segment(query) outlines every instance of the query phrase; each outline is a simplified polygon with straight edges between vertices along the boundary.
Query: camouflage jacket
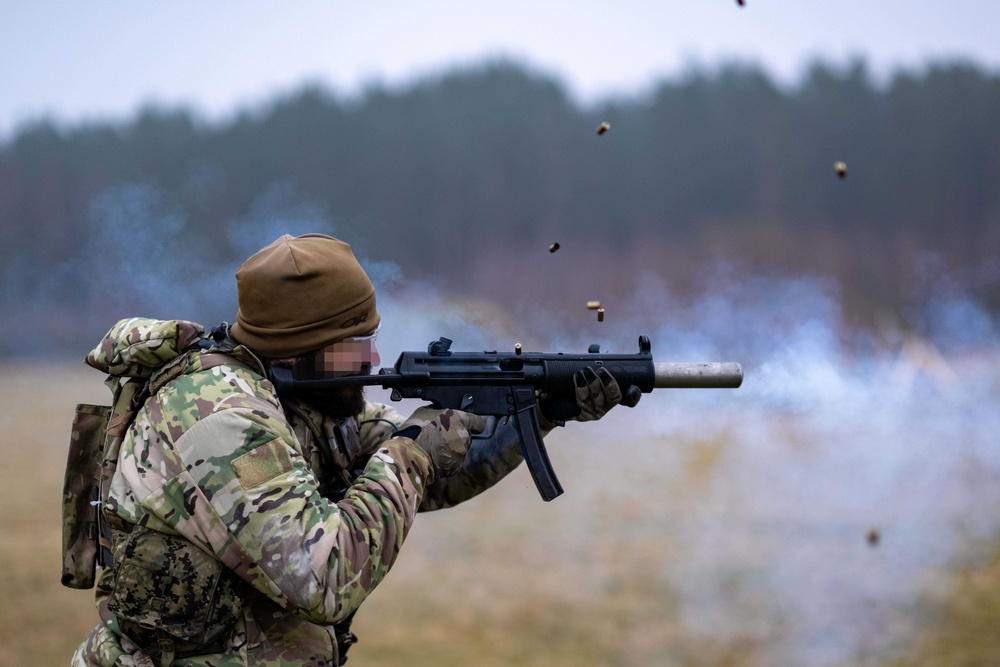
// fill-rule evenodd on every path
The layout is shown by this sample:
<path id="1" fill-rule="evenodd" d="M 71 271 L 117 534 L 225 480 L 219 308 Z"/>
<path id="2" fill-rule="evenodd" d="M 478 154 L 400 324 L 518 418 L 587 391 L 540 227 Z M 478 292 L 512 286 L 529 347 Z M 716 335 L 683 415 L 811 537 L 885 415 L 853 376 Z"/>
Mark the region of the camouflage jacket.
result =
<path id="1" fill-rule="evenodd" d="M 103 515 L 114 530 L 114 567 L 102 569 L 98 584 L 98 608 L 102 621 L 78 648 L 72 665 L 118 666 L 168 664 L 195 667 L 322 665 L 338 664 L 334 625 L 349 617 L 392 566 L 433 475 L 427 455 L 409 439 L 389 437 L 393 429 L 361 416 L 357 458 L 347 463 L 361 467 L 338 503 L 323 496 L 332 482 L 319 479 L 314 469 L 319 450 L 302 447 L 257 359 L 235 344 L 213 352 L 187 346 L 204 332 L 192 323 L 132 319 L 119 322 L 87 359 L 90 364 L 114 376 L 146 378 L 155 390 L 139 411 L 122 444 Z M 331 469 L 343 463 L 330 458 Z"/>
<path id="2" fill-rule="evenodd" d="M 290 425 L 320 483 L 324 497 L 336 499 L 358 478 L 372 454 L 404 421 L 403 416 L 391 406 L 369 401 L 364 412 L 355 418 L 340 421 L 332 420 L 307 404 L 284 396 L 281 401 Z M 493 486 L 519 465 L 523 459 L 519 440 L 513 427 L 504 420 L 497 427 L 493 437 L 474 439 L 460 471 L 454 475 L 438 479 L 426 488 L 419 511 L 428 511 L 451 507 L 474 497 Z"/>

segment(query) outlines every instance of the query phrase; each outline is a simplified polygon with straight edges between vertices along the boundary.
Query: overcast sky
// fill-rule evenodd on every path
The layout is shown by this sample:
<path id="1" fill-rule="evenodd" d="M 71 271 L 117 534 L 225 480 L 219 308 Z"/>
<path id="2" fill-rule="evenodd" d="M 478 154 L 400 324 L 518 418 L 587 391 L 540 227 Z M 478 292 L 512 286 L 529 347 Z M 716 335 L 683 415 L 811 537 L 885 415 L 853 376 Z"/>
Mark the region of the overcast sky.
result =
<path id="1" fill-rule="evenodd" d="M 783 82 L 795 83 L 806 62 L 817 57 L 843 64 L 853 55 L 865 55 L 878 75 L 898 66 L 918 67 L 929 58 L 965 58 L 1000 71 L 1000 0 L 748 0 L 742 9 L 735 0 L 478 1 L 474 0 L 379 1 L 291 0 L 0 0 L 0 136 L 7 136 L 16 125 L 44 114 L 66 121 L 125 116 L 144 102 L 191 106 L 210 118 L 225 117 L 231 110 L 298 87 L 304 81 L 320 82 L 349 95 L 375 79 L 393 85 L 454 65 L 502 55 L 519 59 L 560 78 L 578 99 L 587 102 L 611 93 L 639 93 L 651 79 L 674 75 L 695 63 L 706 65 L 733 58 L 758 61 Z"/>

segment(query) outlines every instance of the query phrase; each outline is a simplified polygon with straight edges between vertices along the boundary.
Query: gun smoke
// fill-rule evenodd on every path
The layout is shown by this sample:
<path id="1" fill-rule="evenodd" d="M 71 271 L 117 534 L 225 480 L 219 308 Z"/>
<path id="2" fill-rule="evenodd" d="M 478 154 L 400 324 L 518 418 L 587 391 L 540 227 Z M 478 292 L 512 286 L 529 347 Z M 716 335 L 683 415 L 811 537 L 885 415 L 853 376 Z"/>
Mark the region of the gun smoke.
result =
<path id="1" fill-rule="evenodd" d="M 741 275 L 723 263 L 711 269 L 700 294 L 679 294 L 657 275 L 640 275 L 630 298 L 604 302 L 614 312 L 600 325 L 590 316 L 569 322 L 550 317 L 545 304 L 529 303 L 514 311 L 404 277 L 396 265 L 377 261 L 378 246 L 355 245 L 378 291 L 383 323 L 379 344 L 386 366 L 404 349 L 420 350 L 441 335 L 454 339 L 453 350 L 514 349 L 515 341 L 532 351 L 583 351 L 594 342 L 605 352 L 635 352 L 639 334 L 650 336 L 656 361 L 739 361 L 746 377 L 739 390 L 661 390 L 645 396 L 634 410 L 619 409 L 595 425 L 572 424 L 555 433 L 550 448 L 567 493 L 551 505 L 541 505 L 526 474 L 512 477 L 530 514 L 556 517 L 544 542 L 557 543 L 563 558 L 586 563 L 593 528 L 578 515 L 604 505 L 638 503 L 644 510 L 631 520 L 623 517 L 606 529 L 612 538 L 631 539 L 640 533 L 671 543 L 670 558 L 643 566 L 680 593 L 682 619 L 694 632 L 771 637 L 774 664 L 840 665 L 867 651 L 891 651 L 928 574 L 983 554 L 973 546 L 993 539 L 1000 527 L 991 509 L 1000 499 L 1000 454 L 993 435 L 1000 430 L 1000 325 L 973 299 L 945 281 L 920 316 L 922 336 L 892 328 L 879 332 L 856 331 L 845 321 L 835 289 L 819 277 Z M 1 336 L 7 353 L 39 354 L 85 337 L 91 345 L 121 316 L 193 319 L 209 326 L 236 316 L 235 265 L 216 262 L 217 250 L 202 241 L 183 215 L 152 186 L 123 184 L 94 198 L 87 220 L 89 239 L 74 260 L 29 288 L 30 257 L 3 267 Z M 227 238 L 232 254 L 244 257 L 284 233 L 322 232 L 338 236 L 338 225 L 326 211 L 302 201 L 290 183 L 267 187 L 245 218 L 230 222 Z M 83 310 L 48 300 L 54 284 L 74 280 Z M 872 529 L 881 539 L 868 543 Z"/>

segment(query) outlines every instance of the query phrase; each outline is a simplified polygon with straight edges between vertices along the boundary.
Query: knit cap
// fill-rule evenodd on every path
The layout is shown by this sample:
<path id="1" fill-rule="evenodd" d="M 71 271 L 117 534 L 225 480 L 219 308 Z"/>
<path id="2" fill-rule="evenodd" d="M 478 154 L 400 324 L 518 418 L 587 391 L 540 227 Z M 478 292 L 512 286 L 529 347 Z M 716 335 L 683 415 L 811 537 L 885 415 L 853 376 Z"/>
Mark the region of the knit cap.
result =
<path id="1" fill-rule="evenodd" d="M 326 235 L 311 234 L 295 237 L 286 234 L 248 258 L 236 272 L 239 308 L 232 332 L 233 339 L 261 355 L 273 358 L 293 357 L 317 350 L 345 338 L 372 333 L 380 322 L 373 285 L 353 254 L 348 244 Z"/>

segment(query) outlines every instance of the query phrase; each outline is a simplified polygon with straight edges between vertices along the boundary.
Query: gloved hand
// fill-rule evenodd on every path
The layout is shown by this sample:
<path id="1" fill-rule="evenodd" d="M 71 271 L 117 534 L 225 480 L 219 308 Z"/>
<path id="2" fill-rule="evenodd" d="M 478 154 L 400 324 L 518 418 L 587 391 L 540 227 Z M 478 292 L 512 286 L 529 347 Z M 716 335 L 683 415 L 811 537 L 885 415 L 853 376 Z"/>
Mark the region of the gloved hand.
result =
<path id="1" fill-rule="evenodd" d="M 633 408 L 641 397 L 641 393 L 637 387 L 630 386 L 624 397 L 618 383 L 608 370 L 602 366 L 596 371 L 591 367 L 586 367 L 574 375 L 576 403 L 581 413 L 573 419 L 580 421 L 591 421 L 600 419 L 612 408 L 620 403 Z"/>
<path id="2" fill-rule="evenodd" d="M 454 474 L 459 471 L 470 445 L 472 434 L 482 433 L 486 425 L 485 419 L 478 415 L 451 409 L 439 410 L 428 407 L 420 407 L 401 426 L 396 435 L 408 437 L 414 440 L 430 457 L 437 476 L 446 477 Z"/>

